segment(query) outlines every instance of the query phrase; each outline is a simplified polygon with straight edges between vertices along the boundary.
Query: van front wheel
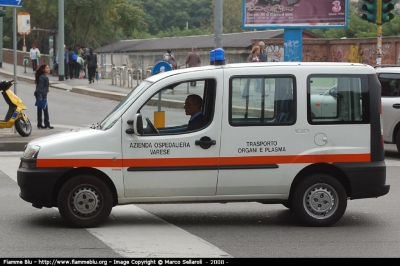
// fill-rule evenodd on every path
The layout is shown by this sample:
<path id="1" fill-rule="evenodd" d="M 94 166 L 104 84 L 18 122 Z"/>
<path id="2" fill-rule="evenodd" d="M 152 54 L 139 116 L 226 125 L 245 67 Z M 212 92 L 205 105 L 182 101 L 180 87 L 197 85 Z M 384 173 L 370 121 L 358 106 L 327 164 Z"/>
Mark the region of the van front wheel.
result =
<path id="1" fill-rule="evenodd" d="M 323 227 L 332 225 L 341 219 L 347 207 L 347 194 L 342 184 L 337 180 L 331 176 L 326 174 L 315 174 L 307 177 L 298 185 L 293 195 L 293 209 L 303 223 L 308 226 L 312 226 Z"/>
<path id="2" fill-rule="evenodd" d="M 98 226 L 102 222 L 108 218 L 112 208 L 112 194 L 106 183 L 96 177 L 88 175 L 80 175 L 72 178 L 63 185 L 58 196 L 58 205 L 59 211 L 66 223 L 73 227 L 89 228 Z"/>

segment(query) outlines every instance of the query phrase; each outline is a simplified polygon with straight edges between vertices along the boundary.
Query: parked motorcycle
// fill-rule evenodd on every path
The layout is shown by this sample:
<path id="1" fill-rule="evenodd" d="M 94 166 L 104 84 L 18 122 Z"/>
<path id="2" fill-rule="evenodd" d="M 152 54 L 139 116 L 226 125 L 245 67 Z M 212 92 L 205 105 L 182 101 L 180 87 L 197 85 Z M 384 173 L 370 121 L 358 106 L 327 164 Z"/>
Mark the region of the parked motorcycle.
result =
<path id="1" fill-rule="evenodd" d="M 21 111 L 27 109 L 25 105 L 23 104 L 21 99 L 10 90 L 10 88 L 13 84 L 14 79 L 10 81 L 0 80 L 0 87 L 1 93 L 9 107 L 8 111 L 4 119 L 5 120 L 0 120 L 0 129 L 7 128 L 11 128 L 15 125 L 16 130 L 22 137 L 26 137 L 30 135 L 32 131 L 31 123 L 26 114 Z"/>

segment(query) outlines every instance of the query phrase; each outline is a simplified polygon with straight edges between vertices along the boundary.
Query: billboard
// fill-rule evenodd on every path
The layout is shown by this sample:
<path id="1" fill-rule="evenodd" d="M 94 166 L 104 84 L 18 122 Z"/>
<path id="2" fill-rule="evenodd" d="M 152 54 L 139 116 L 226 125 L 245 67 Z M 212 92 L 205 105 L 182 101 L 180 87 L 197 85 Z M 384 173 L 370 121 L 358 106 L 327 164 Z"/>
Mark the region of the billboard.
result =
<path id="1" fill-rule="evenodd" d="M 246 29 L 282 28 L 343 28 L 347 27 L 348 21 L 348 0 L 243 0 L 242 26 Z"/>

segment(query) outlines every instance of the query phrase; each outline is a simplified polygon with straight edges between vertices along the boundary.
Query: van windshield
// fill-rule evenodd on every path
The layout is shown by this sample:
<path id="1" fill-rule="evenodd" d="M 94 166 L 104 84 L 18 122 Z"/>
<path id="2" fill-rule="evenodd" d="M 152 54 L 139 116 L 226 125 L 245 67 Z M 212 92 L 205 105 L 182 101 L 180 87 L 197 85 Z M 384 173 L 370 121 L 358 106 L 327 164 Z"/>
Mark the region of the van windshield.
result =
<path id="1" fill-rule="evenodd" d="M 139 95 L 149 87 L 152 83 L 145 81 L 143 81 L 132 90 L 104 119 L 98 124 L 100 129 L 106 130 L 112 127 L 118 120 L 121 116 L 132 104 L 138 96 Z"/>

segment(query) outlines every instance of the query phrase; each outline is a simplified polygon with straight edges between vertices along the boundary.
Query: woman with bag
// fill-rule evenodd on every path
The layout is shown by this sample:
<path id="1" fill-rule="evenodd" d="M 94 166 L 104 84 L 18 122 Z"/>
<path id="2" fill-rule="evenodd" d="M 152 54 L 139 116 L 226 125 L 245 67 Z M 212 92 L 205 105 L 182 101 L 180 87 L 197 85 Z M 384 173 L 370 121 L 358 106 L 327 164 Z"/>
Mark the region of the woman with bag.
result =
<path id="1" fill-rule="evenodd" d="M 260 62 L 259 53 L 260 55 L 260 46 L 254 46 L 252 49 L 251 53 L 247 58 L 246 62 L 250 63 L 253 62 Z M 249 93 L 250 83 L 252 79 L 247 79 L 244 87 L 242 93 L 242 98 L 249 98 Z M 254 89 L 256 92 L 260 92 L 261 90 L 261 80 L 259 79 L 254 79 L 255 84 L 254 85 Z"/>
<path id="2" fill-rule="evenodd" d="M 37 125 L 38 129 L 52 129 L 55 127 L 50 126 L 49 118 L 48 107 L 47 95 L 49 91 L 49 80 L 46 74 L 50 73 L 50 69 L 48 65 L 42 64 L 38 69 L 35 74 L 35 79 L 36 89 L 34 93 L 36 98 L 37 114 Z M 44 115 L 44 126 L 42 126 L 42 111 Z"/>
<path id="3" fill-rule="evenodd" d="M 37 68 L 38 63 L 38 59 L 40 56 L 40 52 L 38 48 L 37 49 L 35 42 L 34 44 L 33 42 L 32 47 L 30 50 L 30 56 L 32 64 L 33 72 L 35 72 Z"/>

